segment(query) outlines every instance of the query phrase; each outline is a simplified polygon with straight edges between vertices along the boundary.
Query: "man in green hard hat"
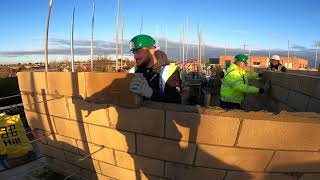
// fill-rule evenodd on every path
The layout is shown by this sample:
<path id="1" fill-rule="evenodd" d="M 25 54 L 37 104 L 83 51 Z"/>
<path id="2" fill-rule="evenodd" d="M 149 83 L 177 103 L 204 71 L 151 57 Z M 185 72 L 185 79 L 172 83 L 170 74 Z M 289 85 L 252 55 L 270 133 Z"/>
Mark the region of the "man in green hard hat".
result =
<path id="1" fill-rule="evenodd" d="M 262 75 L 255 72 L 251 73 L 246 72 L 244 68 L 247 64 L 248 56 L 244 54 L 239 54 L 235 56 L 235 60 L 227 69 L 224 76 L 221 80 L 221 87 L 220 92 L 221 98 L 221 102 L 220 104 L 222 108 L 227 109 L 240 109 L 240 104 L 245 98 L 246 94 L 255 93 L 263 93 L 270 88 L 270 84 L 268 83 L 262 88 L 258 88 L 254 86 L 250 86 L 247 81 L 252 78 L 262 77 Z"/>
<path id="2" fill-rule="evenodd" d="M 144 77 L 142 78 L 134 78 L 130 84 L 130 90 L 146 98 L 155 101 L 171 103 L 181 103 L 181 97 L 180 93 L 181 89 L 181 81 L 180 72 L 179 68 L 175 65 L 170 63 L 168 59 L 166 54 L 162 51 L 156 48 L 156 42 L 151 36 L 142 34 L 136 36 L 131 39 L 129 44 L 130 50 L 134 54 L 134 58 L 136 61 L 136 65 L 135 69 L 128 72 L 142 73 Z"/>

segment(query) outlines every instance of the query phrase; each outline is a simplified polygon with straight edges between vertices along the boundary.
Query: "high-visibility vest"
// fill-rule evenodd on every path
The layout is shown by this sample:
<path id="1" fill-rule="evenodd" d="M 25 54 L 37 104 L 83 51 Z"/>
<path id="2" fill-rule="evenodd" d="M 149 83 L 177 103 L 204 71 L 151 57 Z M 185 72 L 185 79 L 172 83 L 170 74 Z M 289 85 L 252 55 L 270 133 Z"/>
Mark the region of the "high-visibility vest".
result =
<path id="1" fill-rule="evenodd" d="M 256 78 L 258 77 L 258 73 L 247 73 L 241 68 L 236 65 L 236 64 L 232 63 L 225 73 L 225 77 L 221 79 L 221 88 L 220 90 L 221 100 L 225 102 L 240 103 L 244 100 L 246 94 L 251 93 L 258 93 L 259 89 L 255 86 L 251 86 L 248 84 L 248 80 L 252 78 Z"/>
<path id="2" fill-rule="evenodd" d="M 163 94 L 165 90 L 165 85 L 168 80 L 177 69 L 179 72 L 180 78 L 181 80 L 181 72 L 177 66 L 173 64 L 168 64 L 170 65 L 163 66 L 161 67 L 160 72 L 159 86 L 161 94 Z"/>

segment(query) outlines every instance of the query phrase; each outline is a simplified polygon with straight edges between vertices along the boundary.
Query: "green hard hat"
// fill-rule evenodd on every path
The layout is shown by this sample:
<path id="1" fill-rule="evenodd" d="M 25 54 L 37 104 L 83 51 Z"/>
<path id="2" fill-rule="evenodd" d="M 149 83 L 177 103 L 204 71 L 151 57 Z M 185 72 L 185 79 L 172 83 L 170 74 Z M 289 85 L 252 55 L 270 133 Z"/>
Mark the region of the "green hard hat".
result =
<path id="1" fill-rule="evenodd" d="M 241 61 L 247 64 L 248 58 L 248 56 L 244 54 L 239 54 L 235 56 L 235 62 L 240 61 Z"/>
<path id="2" fill-rule="evenodd" d="M 143 34 L 139 34 L 141 35 L 138 35 L 134 37 L 130 40 L 129 45 L 130 51 L 133 51 L 146 47 L 154 46 L 156 43 L 156 42 L 151 36 Z"/>
<path id="3" fill-rule="evenodd" d="M 228 61 L 225 63 L 226 68 L 230 67 L 231 63 L 232 62 Z"/>

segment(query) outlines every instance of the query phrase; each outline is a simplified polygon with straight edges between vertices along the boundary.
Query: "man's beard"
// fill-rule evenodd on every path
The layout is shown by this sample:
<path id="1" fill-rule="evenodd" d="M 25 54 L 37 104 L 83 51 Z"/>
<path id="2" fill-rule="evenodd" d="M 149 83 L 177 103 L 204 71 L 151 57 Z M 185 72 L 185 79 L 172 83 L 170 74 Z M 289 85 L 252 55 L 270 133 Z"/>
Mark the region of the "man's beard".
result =
<path id="1" fill-rule="evenodd" d="M 151 60 L 151 55 L 148 51 L 148 56 L 144 58 L 146 59 L 144 60 L 143 60 L 142 64 L 136 66 L 144 68 L 148 66 L 148 65 Z"/>

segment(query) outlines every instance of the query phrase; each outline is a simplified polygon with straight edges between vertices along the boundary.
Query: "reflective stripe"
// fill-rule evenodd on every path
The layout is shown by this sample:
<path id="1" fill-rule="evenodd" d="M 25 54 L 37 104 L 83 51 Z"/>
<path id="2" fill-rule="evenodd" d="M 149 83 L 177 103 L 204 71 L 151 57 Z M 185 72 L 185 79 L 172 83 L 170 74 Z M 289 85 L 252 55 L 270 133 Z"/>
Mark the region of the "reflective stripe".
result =
<path id="1" fill-rule="evenodd" d="M 160 70 L 160 76 L 159 83 L 160 93 L 163 94 L 165 90 L 165 85 L 167 81 L 171 76 L 177 69 L 177 66 L 170 64 L 171 65 L 162 66 Z"/>
<path id="2" fill-rule="evenodd" d="M 229 73 L 228 71 L 224 77 L 225 78 L 232 72 L 236 70 L 234 69 L 230 70 Z"/>
<path id="3" fill-rule="evenodd" d="M 237 83 L 242 82 L 244 81 L 241 79 L 237 79 L 239 80 L 236 80 L 231 83 L 230 82 L 230 86 L 234 87 Z"/>
<path id="4" fill-rule="evenodd" d="M 247 85 L 246 90 L 245 88 L 245 92 L 249 93 L 250 91 L 250 86 Z"/>

